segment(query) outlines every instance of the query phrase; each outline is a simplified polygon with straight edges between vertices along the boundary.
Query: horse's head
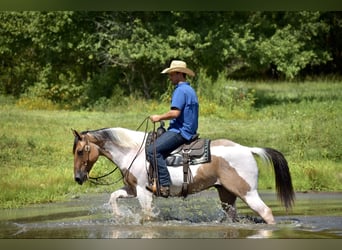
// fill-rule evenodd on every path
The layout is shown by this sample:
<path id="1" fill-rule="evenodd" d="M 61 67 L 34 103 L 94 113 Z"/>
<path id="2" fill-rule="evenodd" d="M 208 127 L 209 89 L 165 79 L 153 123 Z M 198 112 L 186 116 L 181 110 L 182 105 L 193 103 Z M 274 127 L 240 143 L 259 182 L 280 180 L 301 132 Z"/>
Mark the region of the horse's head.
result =
<path id="1" fill-rule="evenodd" d="M 74 178 L 77 183 L 81 185 L 87 180 L 92 167 L 97 160 L 100 154 L 98 148 L 94 143 L 90 142 L 89 138 L 87 134 L 81 134 L 74 130 L 73 129 L 73 133 L 75 137 L 73 149 L 74 159 Z"/>

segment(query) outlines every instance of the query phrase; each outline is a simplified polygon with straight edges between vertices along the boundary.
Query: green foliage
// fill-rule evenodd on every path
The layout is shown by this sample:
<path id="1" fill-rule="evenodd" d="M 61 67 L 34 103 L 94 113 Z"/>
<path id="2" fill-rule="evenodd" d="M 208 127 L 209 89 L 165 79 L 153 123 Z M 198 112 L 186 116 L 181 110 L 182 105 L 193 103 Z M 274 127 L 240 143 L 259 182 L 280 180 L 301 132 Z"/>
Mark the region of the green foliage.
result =
<path id="1" fill-rule="evenodd" d="M 327 24 L 320 21 L 320 12 L 299 12 L 297 13 L 287 13 L 282 16 L 282 24 L 275 28 L 274 33 L 267 39 L 260 40 L 255 44 L 256 52 L 254 56 L 257 56 L 261 65 L 268 65 L 272 64 L 276 67 L 275 70 L 285 75 L 286 79 L 293 79 L 298 75 L 300 71 L 309 66 L 324 64 L 332 59 L 328 51 L 320 50 L 316 47 L 321 45 L 320 41 L 315 43 L 311 40 L 321 40 L 319 36 L 327 36 L 329 27 Z"/>
<path id="2" fill-rule="evenodd" d="M 58 76 L 57 82 L 49 82 L 49 75 L 51 75 L 52 69 L 50 65 L 47 65 L 40 73 L 37 78 L 37 82 L 33 85 L 29 87 L 25 93 L 21 95 L 20 99 L 18 101 L 18 105 L 33 109 L 65 109 L 78 108 L 86 103 L 88 97 L 85 93 L 85 89 L 87 85 L 78 85 L 76 82 L 76 77 L 72 71 L 67 72 L 66 71 L 67 75 L 62 73 Z"/>
<path id="3" fill-rule="evenodd" d="M 288 12 L 114 12 L 53 11 L 47 12 L 25 11 L 23 12 L 0 12 L 0 93 L 22 98 L 21 103 L 33 102 L 35 107 L 56 107 L 66 109 L 90 108 L 98 103 L 117 95 L 114 91 L 137 98 L 158 99 L 166 91 L 165 78 L 159 72 L 168 65 L 170 60 L 176 58 L 185 60 L 196 73 L 202 72 L 215 81 L 223 72 L 228 79 L 238 79 L 275 78 L 293 80 L 310 75 L 331 73 L 341 74 L 340 60 L 341 16 L 340 12 L 310 12 L 306 11 Z M 236 97 L 222 97 L 226 102 Z M 238 90 L 246 95 L 248 91 Z M 221 91 L 223 86 L 217 86 Z"/>
<path id="4" fill-rule="evenodd" d="M 45 85 L 49 88 L 59 89 L 68 88 L 70 84 L 82 85 L 93 72 L 88 70 L 92 63 L 84 60 L 88 53 L 80 44 L 80 37 L 82 37 L 82 42 L 87 39 L 89 30 L 92 26 L 83 16 L 82 12 L 77 13 L 64 11 L 62 12 L 0 12 L 0 30 L 2 39 L 0 41 L 0 56 L 2 63 L 0 66 L 1 77 L 0 88 L 1 93 L 19 96 L 27 91 L 32 85 Z M 57 99 L 64 99 L 65 91 L 61 90 Z M 52 99 L 44 97 L 53 102 L 56 102 L 56 92 Z M 66 86 L 55 86 L 57 84 Z M 79 22 L 83 23 L 79 27 Z M 72 102 L 69 98 L 68 102 Z"/>
<path id="5" fill-rule="evenodd" d="M 211 79 L 203 73 L 201 73 L 197 81 L 198 89 L 198 93 L 201 104 L 200 111 L 201 115 L 211 115 L 218 116 L 222 118 L 248 118 L 249 114 L 252 109 L 254 105 L 255 99 L 255 90 L 247 86 L 241 82 L 236 81 L 232 80 L 225 80 L 224 74 L 220 74 L 216 80 Z"/>
<path id="6" fill-rule="evenodd" d="M 117 13 L 110 13 L 108 19 L 104 20 L 104 25 L 97 32 L 98 40 L 107 45 L 99 48 L 99 54 L 104 56 L 106 61 L 114 67 L 120 68 L 121 72 L 125 77 L 121 79 L 121 84 L 127 85 L 129 93 L 138 90 L 148 98 L 155 97 L 155 92 L 159 93 L 163 90 L 163 86 L 160 86 L 159 82 L 162 78 L 159 73 L 163 64 L 165 67 L 171 58 L 182 58 L 186 60 L 194 55 L 194 45 L 198 43 L 198 35 L 193 32 L 189 32 L 177 26 L 168 20 L 170 16 L 169 12 L 162 15 L 154 13 L 135 13 L 131 16 L 129 15 L 124 18 L 117 16 Z M 119 32 L 120 29 L 125 30 L 125 32 Z M 122 23 L 117 21 L 121 18 Z"/>

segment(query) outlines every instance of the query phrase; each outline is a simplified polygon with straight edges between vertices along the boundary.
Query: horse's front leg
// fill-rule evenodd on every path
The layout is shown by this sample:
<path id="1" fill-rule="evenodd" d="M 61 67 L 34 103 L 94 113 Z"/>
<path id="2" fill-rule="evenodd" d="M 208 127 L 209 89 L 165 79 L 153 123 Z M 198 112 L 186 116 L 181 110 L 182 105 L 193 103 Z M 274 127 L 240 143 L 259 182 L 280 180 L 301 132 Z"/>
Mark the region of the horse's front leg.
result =
<path id="1" fill-rule="evenodd" d="M 153 194 L 147 190 L 146 190 L 145 186 L 141 187 L 142 186 L 137 186 L 136 189 L 137 193 L 137 197 L 139 201 L 144 217 L 143 219 L 146 220 L 150 220 L 151 218 L 157 216 L 155 215 L 157 214 L 153 213 L 152 208 Z"/>
<path id="2" fill-rule="evenodd" d="M 118 216 L 120 215 L 120 211 L 117 203 L 117 199 L 120 198 L 130 198 L 134 197 L 133 191 L 132 191 L 130 187 L 126 186 L 112 193 L 111 195 L 108 203 L 112 206 L 112 212 L 114 216 Z"/>

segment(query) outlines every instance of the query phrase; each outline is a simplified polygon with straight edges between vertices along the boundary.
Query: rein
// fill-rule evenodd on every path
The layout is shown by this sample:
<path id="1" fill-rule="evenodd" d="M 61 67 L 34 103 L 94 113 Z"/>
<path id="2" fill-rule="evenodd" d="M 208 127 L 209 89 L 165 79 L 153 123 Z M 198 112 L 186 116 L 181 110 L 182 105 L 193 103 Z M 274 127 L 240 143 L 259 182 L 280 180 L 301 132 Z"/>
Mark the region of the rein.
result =
<path id="1" fill-rule="evenodd" d="M 117 183 L 122 180 L 123 177 L 121 177 L 117 180 L 113 182 L 109 183 L 104 183 L 99 181 L 99 179 L 101 179 L 110 175 L 115 172 L 118 168 L 116 165 L 115 168 L 109 172 L 101 176 L 97 177 L 93 177 L 89 176 L 88 178 L 91 183 L 97 185 L 113 185 Z M 87 165 L 89 164 L 89 160 L 90 150 L 89 140 L 87 139 L 86 141 L 85 150 L 88 154 L 88 158 L 86 162 L 86 166 Z"/>
<path id="2" fill-rule="evenodd" d="M 148 121 L 149 117 L 148 115 L 138 127 L 136 130 L 139 130 L 144 123 L 146 122 L 145 133 L 143 140 L 137 152 L 129 166 L 124 176 L 123 175 L 118 179 L 113 182 L 108 183 L 100 182 L 99 179 L 102 179 L 114 173 L 119 167 L 117 166 L 115 166 L 115 168 L 109 172 L 101 176 L 97 177 L 93 177 L 89 176 L 89 178 L 88 178 L 91 183 L 97 185 L 112 185 L 116 184 L 128 176 L 130 168 L 131 168 L 134 162 L 140 153 L 146 139 L 147 132 L 148 126 Z M 88 152 L 88 158 L 87 163 L 88 165 L 90 150 L 89 142 L 87 139 L 87 143 L 85 147 L 85 151 Z"/>
<path id="3" fill-rule="evenodd" d="M 117 165 L 113 170 L 106 174 L 98 177 L 90 177 L 89 175 L 89 180 L 92 184 L 101 185 L 113 185 L 117 183 L 123 179 L 123 177 L 121 177 L 117 180 L 113 182 L 109 183 L 107 183 L 99 182 L 98 180 L 108 176 L 115 172 L 118 168 Z"/>

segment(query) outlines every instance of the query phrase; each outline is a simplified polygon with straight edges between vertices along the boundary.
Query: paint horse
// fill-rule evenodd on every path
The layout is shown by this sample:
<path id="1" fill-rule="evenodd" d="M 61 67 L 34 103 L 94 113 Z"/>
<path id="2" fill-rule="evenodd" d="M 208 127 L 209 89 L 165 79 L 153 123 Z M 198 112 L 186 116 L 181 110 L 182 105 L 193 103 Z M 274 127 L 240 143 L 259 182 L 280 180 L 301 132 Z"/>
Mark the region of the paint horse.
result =
<path id="1" fill-rule="evenodd" d="M 264 221 L 269 224 L 275 224 L 275 220 L 271 210 L 261 199 L 257 191 L 258 181 L 258 167 L 254 155 L 258 155 L 267 163 L 273 165 L 277 195 L 286 210 L 293 206 L 295 197 L 290 174 L 287 162 L 282 153 L 274 149 L 268 148 L 247 147 L 226 139 L 217 139 L 210 142 L 211 162 L 189 166 L 193 178 L 188 187 L 188 194 L 193 194 L 215 186 L 223 207 L 228 215 L 232 214 L 229 207 L 236 211 L 235 203 L 237 196 L 254 211 L 261 216 Z M 123 176 L 125 186 L 111 194 L 109 202 L 112 206 L 114 215 L 120 214 L 117 203 L 117 198 L 130 197 L 137 197 L 143 211 L 147 215 L 153 215 L 152 208 L 153 194 L 145 188 L 148 183 L 148 163 L 146 159 L 144 144 L 146 133 L 122 128 L 106 128 L 97 130 L 80 132 L 73 130 L 74 138 L 73 152 L 74 156 L 74 178 L 77 183 L 82 184 L 89 178 L 89 173 L 99 156 L 104 156 L 114 163 L 120 170 Z M 180 196 L 183 182 L 183 166 L 178 167 L 168 167 L 172 183 L 170 190 L 170 196 Z"/>

